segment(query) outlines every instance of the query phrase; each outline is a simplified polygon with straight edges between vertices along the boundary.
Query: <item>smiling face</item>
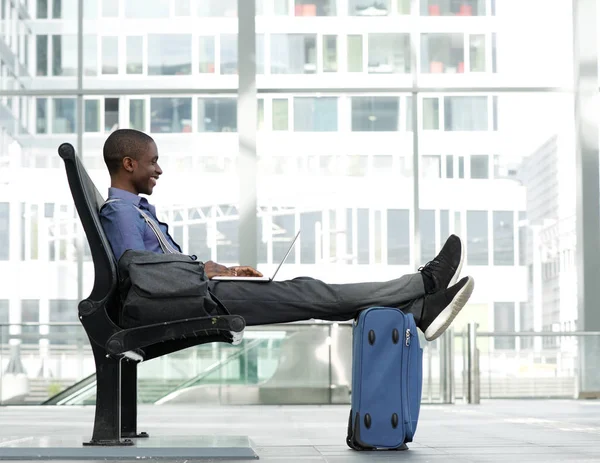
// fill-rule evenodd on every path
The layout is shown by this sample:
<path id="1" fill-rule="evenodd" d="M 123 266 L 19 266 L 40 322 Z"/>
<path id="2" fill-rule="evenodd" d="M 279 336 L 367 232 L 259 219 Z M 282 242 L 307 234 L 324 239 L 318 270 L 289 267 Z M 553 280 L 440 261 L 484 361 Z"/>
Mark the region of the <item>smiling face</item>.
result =
<path id="1" fill-rule="evenodd" d="M 155 142 L 149 142 L 146 149 L 141 152 L 136 159 L 128 158 L 124 159 L 125 168 L 130 174 L 130 181 L 135 194 L 142 194 L 151 195 L 158 178 L 162 174 L 162 170 L 158 164 L 158 151 Z"/>

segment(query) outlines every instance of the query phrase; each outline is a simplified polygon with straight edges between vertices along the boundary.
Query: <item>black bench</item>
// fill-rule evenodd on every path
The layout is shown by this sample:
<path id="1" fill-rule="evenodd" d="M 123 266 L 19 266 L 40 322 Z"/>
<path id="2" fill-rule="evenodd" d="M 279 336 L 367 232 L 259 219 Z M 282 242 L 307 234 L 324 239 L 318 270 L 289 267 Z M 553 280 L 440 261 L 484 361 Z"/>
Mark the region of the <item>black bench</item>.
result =
<path id="1" fill-rule="evenodd" d="M 95 362 L 97 383 L 95 420 L 92 439 L 83 445 L 101 445 L 105 446 L 134 445 L 130 438 L 149 437 L 146 433 L 137 433 L 137 363 L 142 362 L 193 346 L 213 342 L 232 343 L 241 339 L 245 325 L 243 317 L 235 315 L 214 317 L 204 317 L 172 321 L 167 323 L 126 329 L 120 327 L 120 304 L 117 287 L 118 283 L 117 266 L 110 245 L 102 228 L 98 212 L 105 200 L 88 175 L 72 144 L 64 143 L 57 149 L 64 162 L 71 193 L 89 244 L 94 266 L 94 284 L 90 296 L 78 303 L 79 318 L 90 340 Z"/>

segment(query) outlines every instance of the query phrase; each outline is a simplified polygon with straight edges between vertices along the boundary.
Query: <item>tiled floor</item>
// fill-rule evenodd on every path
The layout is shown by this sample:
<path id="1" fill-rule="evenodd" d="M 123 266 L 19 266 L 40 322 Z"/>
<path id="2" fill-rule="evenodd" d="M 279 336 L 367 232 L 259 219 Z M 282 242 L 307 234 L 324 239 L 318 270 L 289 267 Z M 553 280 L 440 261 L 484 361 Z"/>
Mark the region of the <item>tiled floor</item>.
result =
<path id="1" fill-rule="evenodd" d="M 415 443 L 409 444 L 410 450 L 402 452 L 356 452 L 346 448 L 345 437 L 349 407 L 345 406 L 242 406 L 238 407 L 142 406 L 139 411 L 139 430 L 148 431 L 152 436 L 249 435 L 261 460 L 271 463 L 282 462 L 326 462 L 337 463 L 394 461 L 411 462 L 493 462 L 600 461 L 600 401 L 524 401 L 488 401 L 478 405 L 433 405 L 423 406 Z M 0 407 L 0 440 L 10 437 L 29 436 L 68 436 L 89 438 L 93 419 L 94 407 Z"/>

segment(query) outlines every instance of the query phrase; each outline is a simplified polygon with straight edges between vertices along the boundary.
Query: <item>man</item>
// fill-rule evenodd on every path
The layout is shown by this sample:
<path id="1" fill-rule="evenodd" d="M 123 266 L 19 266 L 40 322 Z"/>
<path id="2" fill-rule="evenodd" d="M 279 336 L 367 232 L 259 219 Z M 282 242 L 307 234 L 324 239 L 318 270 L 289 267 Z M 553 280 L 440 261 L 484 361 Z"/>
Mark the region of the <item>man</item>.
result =
<path id="1" fill-rule="evenodd" d="M 464 251 L 460 239 L 452 234 L 436 258 L 421 268 L 420 272 L 384 282 L 330 285 L 315 279 L 303 277 L 287 281 L 261 284 L 245 281 L 211 281 L 209 285 L 213 293 L 222 301 L 232 314 L 243 315 L 248 326 L 296 321 L 314 318 L 335 321 L 353 319 L 360 310 L 373 306 L 395 307 L 414 315 L 417 325 L 424 333 L 427 340 L 433 340 L 444 332 L 468 300 L 473 290 L 474 282 L 473 277 L 466 277 L 457 282 L 462 264 Z M 168 251 L 181 252 L 181 248 L 170 236 L 167 225 L 157 220 L 155 208 L 139 194 L 151 195 L 162 172 L 159 166 L 157 145 L 150 136 L 136 130 L 122 129 L 114 132 L 107 139 L 103 148 L 104 159 L 111 177 L 110 199 L 100 211 L 101 222 L 117 260 L 128 249 L 164 252 L 157 236 L 138 209 L 144 211 L 167 239 Z M 250 267 L 227 267 L 210 261 L 205 263 L 205 273 L 209 279 L 219 275 L 261 276 L 260 272 Z"/>

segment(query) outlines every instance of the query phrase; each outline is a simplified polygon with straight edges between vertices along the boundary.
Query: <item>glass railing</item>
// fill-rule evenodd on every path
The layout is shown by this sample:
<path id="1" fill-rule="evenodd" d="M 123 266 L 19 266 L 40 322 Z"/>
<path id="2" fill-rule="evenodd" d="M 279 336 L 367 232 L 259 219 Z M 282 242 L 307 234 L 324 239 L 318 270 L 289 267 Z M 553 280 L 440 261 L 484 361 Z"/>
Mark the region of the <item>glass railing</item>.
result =
<path id="1" fill-rule="evenodd" d="M 246 328 L 243 343 L 237 346 L 221 343 L 200 345 L 140 364 L 138 370 L 138 395 L 140 403 L 281 404 L 322 404 L 350 402 L 352 325 L 348 323 L 306 322 Z M 600 333 L 479 333 L 472 339 L 466 334 L 449 332 L 432 343 L 423 342 L 423 403 L 448 403 L 460 398 L 474 403 L 480 398 L 542 397 L 550 398 L 578 397 L 579 392 L 580 350 L 584 343 L 592 348 L 600 342 Z M 0 404 L 94 404 L 95 400 L 94 362 L 89 342 L 81 325 L 77 323 L 26 324 L 0 325 Z"/>

